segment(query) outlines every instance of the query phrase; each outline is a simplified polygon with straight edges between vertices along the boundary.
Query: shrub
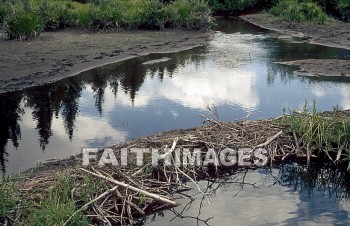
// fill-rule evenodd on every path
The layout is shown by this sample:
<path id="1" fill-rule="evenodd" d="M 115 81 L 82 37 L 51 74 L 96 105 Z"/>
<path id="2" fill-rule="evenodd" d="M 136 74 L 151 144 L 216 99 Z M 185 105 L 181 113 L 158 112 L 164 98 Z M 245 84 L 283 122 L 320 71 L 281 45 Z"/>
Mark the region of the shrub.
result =
<path id="1" fill-rule="evenodd" d="M 72 16 L 70 12 L 69 14 L 66 4 L 63 2 L 56 2 L 45 0 L 44 0 L 40 3 L 39 8 L 39 14 L 44 24 L 44 29 L 47 30 L 55 30 L 64 28 L 70 26 L 72 22 Z"/>
<path id="2" fill-rule="evenodd" d="M 2 24 L 7 16 L 11 11 L 10 12 L 11 8 L 10 5 L 6 2 L 2 3 L 0 3 L 0 24 Z"/>
<path id="3" fill-rule="evenodd" d="M 208 26 L 209 21 L 210 11 L 209 6 L 205 2 L 201 1 L 195 1 L 177 0 L 177 1 L 170 3 L 166 8 L 167 21 L 175 24 L 175 26 L 184 27 L 194 29 L 199 29 Z"/>
<path id="4" fill-rule="evenodd" d="M 208 3 L 213 12 L 238 13 L 245 10 L 253 9 L 259 2 L 259 0 L 209 0 Z"/>
<path id="5" fill-rule="evenodd" d="M 89 28 L 92 26 L 93 22 L 93 10 L 91 5 L 89 4 L 83 4 L 75 2 L 72 2 L 70 6 L 71 7 L 70 12 L 72 16 L 75 26 L 83 28 Z"/>
<path id="6" fill-rule="evenodd" d="M 5 32 L 10 39 L 26 39 L 38 37 L 43 28 L 43 25 L 41 20 L 39 16 L 33 13 L 29 12 L 25 12 L 23 13 L 18 13 L 7 18 L 5 22 L 7 24 L 5 25 L 6 29 Z"/>
<path id="7" fill-rule="evenodd" d="M 279 1 L 276 5 L 272 7 L 271 11 L 270 11 L 272 15 L 276 16 L 283 20 L 293 22 L 298 22 L 311 21 L 323 24 L 327 20 L 327 16 L 320 6 L 312 2 L 305 1 L 291 0 L 281 0 L 283 1 Z"/>
<path id="8" fill-rule="evenodd" d="M 129 27 L 134 28 L 149 28 L 153 29 L 155 28 L 160 29 L 158 28 L 163 28 L 164 22 L 164 13 L 161 9 L 165 6 L 157 0 L 123 0 L 121 2 L 124 7 L 123 11 L 124 11 L 123 15 L 124 21 Z"/>
<path id="9" fill-rule="evenodd" d="M 112 1 L 103 1 L 98 2 L 99 6 L 94 8 L 93 13 L 93 27 L 97 29 L 106 29 L 111 28 L 118 27 L 122 25 L 123 19 L 122 10 L 120 6 L 117 2 L 112 0 Z"/>
<path id="10" fill-rule="evenodd" d="M 350 18 L 350 1 L 346 0 L 338 0 L 335 8 L 337 12 L 337 13 L 341 19 L 345 21 L 348 20 L 349 22 Z"/>

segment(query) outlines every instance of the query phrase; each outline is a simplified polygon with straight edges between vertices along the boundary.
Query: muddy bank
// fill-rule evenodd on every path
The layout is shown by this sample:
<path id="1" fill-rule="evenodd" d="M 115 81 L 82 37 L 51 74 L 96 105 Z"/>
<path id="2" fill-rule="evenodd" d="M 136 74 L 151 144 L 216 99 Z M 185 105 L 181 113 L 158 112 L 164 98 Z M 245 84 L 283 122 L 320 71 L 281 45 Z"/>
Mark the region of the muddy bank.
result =
<path id="1" fill-rule="evenodd" d="M 99 66 L 119 61 L 137 56 L 146 55 L 150 53 L 163 53 L 179 51 L 203 45 L 210 36 L 210 32 L 205 33 L 193 31 L 175 30 L 153 31 L 119 31 L 110 33 L 75 30 L 65 30 L 57 32 L 43 32 L 37 39 L 29 41 L 5 41 L 2 35 L 0 41 L 0 93 L 10 91 L 26 88 L 56 81 L 60 79 L 78 74 L 80 72 Z"/>
<path id="2" fill-rule="evenodd" d="M 277 32 L 277 36 L 282 39 L 297 40 L 301 40 L 313 44 L 317 44 L 331 47 L 342 48 L 350 50 L 350 24 L 349 24 L 334 20 L 332 20 L 324 24 L 317 24 L 310 22 L 301 23 L 287 22 L 283 22 L 276 20 L 276 18 L 271 15 L 267 13 L 261 13 L 257 14 L 253 14 L 241 16 L 241 18 L 260 27 L 275 31 Z"/>
<path id="3" fill-rule="evenodd" d="M 298 68 L 300 69 L 296 71 L 296 74 L 304 76 L 311 76 L 334 77 L 350 77 L 350 61 L 348 60 L 335 60 L 329 59 L 325 60 L 315 59 L 308 59 L 306 60 L 302 60 L 283 62 L 278 62 L 278 64 L 296 66 L 300 67 Z"/>
<path id="4" fill-rule="evenodd" d="M 333 20 L 325 24 L 316 24 L 311 22 L 305 23 L 297 23 L 277 21 L 274 17 L 266 13 L 262 13 L 258 14 L 254 14 L 241 16 L 241 18 L 260 27 L 275 31 L 277 38 L 291 41 L 304 42 L 326 46 L 346 49 L 350 50 L 350 24 L 344 23 L 339 21 Z M 328 59 L 324 60 L 314 59 L 308 59 L 306 60 L 300 60 L 288 62 L 278 62 L 281 64 L 298 66 L 299 70 L 295 73 L 304 76 L 315 76 L 338 77 L 350 77 L 350 61 L 344 60 L 338 60 Z"/>

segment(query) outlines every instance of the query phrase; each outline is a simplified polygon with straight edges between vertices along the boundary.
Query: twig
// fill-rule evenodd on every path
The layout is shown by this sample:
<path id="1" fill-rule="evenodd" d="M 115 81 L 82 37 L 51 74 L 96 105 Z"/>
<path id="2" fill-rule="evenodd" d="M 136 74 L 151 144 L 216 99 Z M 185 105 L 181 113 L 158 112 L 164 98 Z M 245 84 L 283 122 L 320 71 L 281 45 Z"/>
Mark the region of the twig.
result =
<path id="1" fill-rule="evenodd" d="M 63 225 L 63 226 L 67 225 L 67 224 L 75 215 L 83 210 L 93 203 L 101 199 L 107 195 L 108 195 L 116 190 L 119 186 L 120 185 L 118 185 L 114 187 L 110 189 L 109 189 L 94 199 L 90 201 L 84 205 L 79 209 L 73 213 Z"/>
<path id="2" fill-rule="evenodd" d="M 115 184 L 123 187 L 127 189 L 134 190 L 132 191 L 138 192 L 145 195 L 146 196 L 158 201 L 174 206 L 180 205 L 176 203 L 176 202 L 160 196 L 146 191 L 132 186 L 108 177 L 94 173 L 83 168 L 79 168 L 83 171 L 90 174 L 108 181 Z"/>
<path id="3" fill-rule="evenodd" d="M 281 131 L 279 132 L 273 136 L 268 139 L 268 140 L 263 143 L 256 146 L 256 148 L 266 147 L 268 145 L 280 136 L 283 132 L 284 131 Z"/>
<path id="4" fill-rule="evenodd" d="M 132 175 L 133 177 L 136 176 L 144 171 L 147 167 L 151 166 L 151 163 L 148 163 L 142 167 L 133 174 Z"/>

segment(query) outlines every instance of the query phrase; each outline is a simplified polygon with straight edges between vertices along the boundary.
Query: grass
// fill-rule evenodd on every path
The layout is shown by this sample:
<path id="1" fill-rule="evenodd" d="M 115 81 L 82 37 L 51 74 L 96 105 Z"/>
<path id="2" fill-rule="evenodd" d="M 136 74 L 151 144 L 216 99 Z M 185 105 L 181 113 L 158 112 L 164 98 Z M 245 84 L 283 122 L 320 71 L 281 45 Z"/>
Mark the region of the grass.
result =
<path id="1" fill-rule="evenodd" d="M 6 0 L 0 6 L 0 23 L 4 23 L 9 39 L 24 38 L 34 38 L 38 35 L 42 29 L 48 31 L 70 27 L 88 29 L 112 29 L 122 27 L 130 29 L 137 29 L 141 28 L 154 29 L 172 28 L 176 27 L 192 29 L 199 29 L 208 27 L 210 15 L 210 10 L 206 1 L 202 0 L 177 0 L 167 3 L 156 0 L 93 0 L 87 3 L 81 3 L 70 0 Z"/>
<path id="2" fill-rule="evenodd" d="M 10 188 L 6 188 L 5 184 L 6 185 L 7 185 L 11 183 L 11 179 L 9 178 L 5 178 L 4 180 L 0 182 L 0 201 L 1 205 L 0 212 L 0 222 L 1 224 L 5 224 L 5 222 L 10 220 L 13 216 L 12 212 L 16 207 L 18 205 L 18 201 L 15 197 L 14 192 L 15 188 L 11 185 Z"/>
<path id="3" fill-rule="evenodd" d="M 0 223 L 8 222 L 11 225 L 30 225 L 34 226 L 57 225 L 63 225 L 81 206 L 90 201 L 95 194 L 103 191 L 106 187 L 104 182 L 95 179 L 88 175 L 78 180 L 72 174 L 70 170 L 58 174 L 51 185 L 43 185 L 41 189 L 29 189 L 30 191 L 24 195 L 20 193 L 17 185 L 19 181 L 13 178 L 5 178 L 0 184 Z M 89 225 L 89 223 L 84 211 L 84 210 L 74 215 L 67 225 Z"/>
<path id="4" fill-rule="evenodd" d="M 6 28 L 5 32 L 10 39 L 26 39 L 38 37 L 43 28 L 43 25 L 41 20 L 40 17 L 35 14 L 30 12 L 25 12 L 27 13 L 20 14 L 16 14 L 7 18 L 6 23 Z"/>
<path id="5" fill-rule="evenodd" d="M 307 107 L 306 103 L 303 110 L 301 113 L 293 111 L 289 114 L 285 114 L 282 119 L 282 123 L 287 127 L 288 132 L 294 132 L 301 138 L 301 142 L 305 143 L 311 149 L 315 152 L 320 152 L 324 151 L 328 154 L 336 155 L 339 149 L 348 150 L 350 149 L 350 117 L 342 115 L 336 108 L 332 113 L 325 114 L 321 114 L 317 112 L 316 107 L 314 103 L 312 112 L 310 112 Z M 320 153 L 314 153 L 317 155 Z M 348 160 L 350 161 L 350 159 L 348 156 Z M 349 153 L 345 153 L 348 155 L 349 156 Z"/>
<path id="6" fill-rule="evenodd" d="M 54 185 L 48 192 L 48 196 L 43 202 L 39 203 L 40 207 L 31 209 L 29 214 L 24 221 L 26 225 L 36 225 L 40 226 L 51 225 L 63 225 L 68 219 L 77 209 L 76 201 L 74 199 L 71 192 L 76 185 L 76 181 L 74 181 L 69 173 L 64 173 L 59 176 L 57 181 Z M 78 213 L 70 220 L 70 225 L 88 225 L 88 221 L 86 217 L 82 213 Z M 84 195 L 91 195 L 88 192 Z"/>
<path id="7" fill-rule="evenodd" d="M 275 5 L 270 10 L 271 14 L 285 21 L 292 22 L 301 22 L 310 21 L 315 22 L 320 24 L 324 24 L 328 19 L 328 17 L 321 7 L 315 3 L 310 1 L 304 0 L 281 0 Z"/>

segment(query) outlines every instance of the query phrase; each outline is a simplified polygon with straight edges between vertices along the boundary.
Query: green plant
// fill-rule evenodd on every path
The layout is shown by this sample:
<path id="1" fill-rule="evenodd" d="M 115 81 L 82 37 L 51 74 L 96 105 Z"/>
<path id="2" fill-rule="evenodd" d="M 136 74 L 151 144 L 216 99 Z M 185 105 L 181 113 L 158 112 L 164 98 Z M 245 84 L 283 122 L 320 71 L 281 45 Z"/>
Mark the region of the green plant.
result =
<path id="1" fill-rule="evenodd" d="M 76 26 L 78 27 L 85 28 L 89 28 L 92 26 L 93 22 L 93 7 L 89 4 L 83 4 L 75 2 L 72 2 L 71 5 L 70 13 L 71 13 Z"/>
<path id="2" fill-rule="evenodd" d="M 307 147 L 314 151 L 323 151 L 329 153 L 336 152 L 340 147 L 344 150 L 349 150 L 350 146 L 350 117 L 342 115 L 336 110 L 330 114 L 321 114 L 317 112 L 315 102 L 311 113 L 307 108 L 307 102 L 304 107 L 304 110 L 300 113 L 294 111 L 289 114 L 285 114 L 282 119 L 282 123 L 287 127 L 287 132 L 292 132 L 296 133 L 300 137 L 301 141 L 305 143 Z"/>
<path id="3" fill-rule="evenodd" d="M 214 13 L 218 12 L 219 13 L 223 12 L 226 13 L 237 13 L 241 12 L 245 10 L 254 9 L 258 4 L 259 3 L 263 2 L 262 7 L 263 5 L 267 5 L 269 4 L 264 1 L 252 0 L 209 0 L 208 3 L 211 9 Z"/>
<path id="4" fill-rule="evenodd" d="M 52 188 L 48 191 L 48 195 L 47 199 L 40 203 L 40 208 L 35 208 L 31 209 L 29 214 L 26 220 L 26 225 L 40 226 L 51 225 L 63 225 L 69 218 L 77 210 L 76 203 L 73 198 L 71 193 L 75 186 L 76 181 L 72 178 L 70 172 L 61 174 L 58 179 Z M 88 220 L 84 215 L 83 212 L 81 212 L 74 215 L 74 217 L 70 220 L 68 225 L 89 225 Z"/>
<path id="5" fill-rule="evenodd" d="M 21 195 L 17 193 L 18 189 L 17 186 L 17 182 L 18 178 L 16 177 L 6 176 L 8 177 L 3 177 L 2 180 L 0 178 L 0 224 L 2 224 L 6 222 L 6 220 L 9 225 L 16 225 L 17 221 L 16 220 L 16 215 L 21 213 L 21 207 L 26 206 L 27 204 L 24 198 L 20 196 Z"/>
<path id="6" fill-rule="evenodd" d="M 44 24 L 44 29 L 47 30 L 55 30 L 67 27 L 71 25 L 72 21 L 72 16 L 70 12 L 68 11 L 67 6 L 64 2 L 60 2 L 58 1 L 56 2 L 47 0 L 43 0 L 38 7 L 39 10 L 39 14 Z"/>
<path id="7" fill-rule="evenodd" d="M 0 4 L 0 24 L 3 23 L 4 20 L 7 14 L 7 10 L 6 5 L 8 4 L 2 3 L 4 4 Z"/>
<path id="8" fill-rule="evenodd" d="M 24 12 L 26 13 L 17 13 L 14 15 L 8 17 L 5 21 L 5 25 L 6 29 L 5 31 L 9 39 L 26 39 L 38 37 L 43 28 L 43 25 L 41 20 L 39 16 L 33 13 L 29 12 Z"/>
<path id="9" fill-rule="evenodd" d="M 168 22 L 175 24 L 175 26 L 184 27 L 194 29 L 199 29 L 208 26 L 210 15 L 210 11 L 209 7 L 206 2 L 200 1 L 194 1 L 178 0 L 169 4 L 168 4 L 165 10 Z"/>
<path id="10" fill-rule="evenodd" d="M 155 28 L 160 29 L 158 28 L 163 28 L 164 20 L 162 9 L 164 6 L 162 3 L 156 0 L 132 0 L 128 1 L 125 0 L 121 1 L 123 7 L 123 17 L 125 24 L 132 28 L 149 28 L 153 29 Z"/>
<path id="11" fill-rule="evenodd" d="M 103 29 L 110 28 L 119 27 L 122 25 L 123 19 L 123 12 L 121 7 L 119 3 L 115 1 L 106 0 L 108 1 L 102 1 L 98 3 L 98 7 L 94 7 L 93 14 L 93 27 L 99 29 Z"/>
<path id="12" fill-rule="evenodd" d="M 5 185 L 8 180 L 3 180 L 5 181 L 0 182 L 0 204 L 1 202 L 0 209 L 0 223 L 2 218 L 3 219 L 7 217 L 10 211 L 11 211 L 16 207 L 17 203 L 14 196 L 9 189 L 6 188 Z"/>
<path id="13" fill-rule="evenodd" d="M 311 21 L 316 22 L 322 24 L 327 21 L 327 16 L 320 6 L 313 2 L 308 1 L 304 0 L 305 1 L 293 0 L 281 0 L 275 5 L 270 10 L 271 14 L 283 20 L 293 22 L 298 22 Z"/>

